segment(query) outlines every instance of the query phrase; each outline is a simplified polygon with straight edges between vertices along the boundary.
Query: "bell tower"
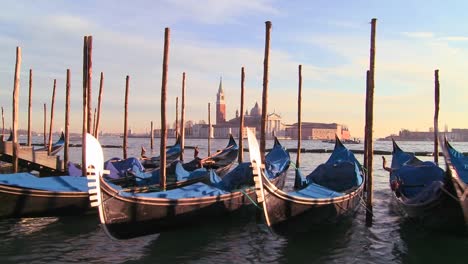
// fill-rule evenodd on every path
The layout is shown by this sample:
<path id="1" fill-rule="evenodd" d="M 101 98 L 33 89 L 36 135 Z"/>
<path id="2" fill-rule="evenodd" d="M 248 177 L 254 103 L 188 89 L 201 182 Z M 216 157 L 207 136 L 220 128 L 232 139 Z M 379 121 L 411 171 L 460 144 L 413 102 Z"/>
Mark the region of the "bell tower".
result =
<path id="1" fill-rule="evenodd" d="M 217 124 L 221 124 L 226 122 L 226 106 L 225 102 L 224 93 L 222 86 L 222 76 L 220 79 L 219 87 L 217 95 L 216 106 L 216 122 Z"/>

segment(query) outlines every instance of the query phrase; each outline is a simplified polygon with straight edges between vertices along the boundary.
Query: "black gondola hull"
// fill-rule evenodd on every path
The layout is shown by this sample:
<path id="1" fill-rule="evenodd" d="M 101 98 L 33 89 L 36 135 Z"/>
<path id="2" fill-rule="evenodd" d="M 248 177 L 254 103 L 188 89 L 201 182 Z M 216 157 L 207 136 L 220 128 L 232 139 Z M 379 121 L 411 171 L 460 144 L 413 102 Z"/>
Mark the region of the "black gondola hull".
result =
<path id="1" fill-rule="evenodd" d="M 182 228 L 202 224 L 207 221 L 211 221 L 219 217 L 224 217 L 240 210 L 247 210 L 254 207 L 252 201 L 256 201 L 256 196 L 253 187 L 242 191 L 238 191 L 223 195 L 214 197 L 192 198 L 172 200 L 168 199 L 124 197 L 119 196 L 117 192 L 102 179 L 100 180 L 103 214 L 106 228 L 110 235 L 118 239 L 128 239 L 140 236 L 158 233 L 177 228 Z M 275 182 L 280 185 L 284 185 L 286 172 L 279 176 Z"/>
<path id="2" fill-rule="evenodd" d="M 83 214 L 91 210 L 88 193 L 82 192 L 54 192 L 31 189 L 12 186 L 0 185 L 0 218 L 13 217 L 32 217 L 55 216 L 78 215 Z"/>
<path id="3" fill-rule="evenodd" d="M 307 231 L 314 228 L 315 225 L 327 224 L 339 222 L 343 219 L 354 215 L 360 206 L 363 194 L 363 187 L 345 196 L 331 199 L 298 199 L 292 196 L 287 196 L 287 194 L 275 188 L 268 182 L 264 182 L 264 189 L 265 201 L 264 205 L 268 214 L 270 226 L 276 231 L 280 233 L 291 233 Z"/>

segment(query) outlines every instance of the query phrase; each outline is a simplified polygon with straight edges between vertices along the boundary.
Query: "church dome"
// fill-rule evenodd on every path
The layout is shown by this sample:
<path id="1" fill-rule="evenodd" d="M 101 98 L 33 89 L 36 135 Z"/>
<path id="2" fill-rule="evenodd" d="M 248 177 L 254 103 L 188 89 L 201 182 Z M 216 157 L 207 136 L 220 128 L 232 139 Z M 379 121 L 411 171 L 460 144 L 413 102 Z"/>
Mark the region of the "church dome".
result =
<path id="1" fill-rule="evenodd" d="M 261 110 L 258 104 L 258 102 L 256 102 L 255 106 L 251 109 L 250 114 L 252 116 L 260 116 L 261 114 Z"/>

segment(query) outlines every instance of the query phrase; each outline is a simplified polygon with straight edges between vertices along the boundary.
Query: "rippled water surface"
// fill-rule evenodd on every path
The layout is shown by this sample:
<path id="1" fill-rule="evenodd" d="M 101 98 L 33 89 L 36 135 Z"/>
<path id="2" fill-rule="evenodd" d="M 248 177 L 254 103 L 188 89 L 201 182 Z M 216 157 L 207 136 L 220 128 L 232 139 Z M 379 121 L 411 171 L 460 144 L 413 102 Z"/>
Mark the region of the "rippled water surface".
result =
<path id="1" fill-rule="evenodd" d="M 338 224 L 312 227 L 311 231 L 291 236 L 284 236 L 273 234 L 263 225 L 256 220 L 254 208 L 251 212 L 243 212 L 226 218 L 210 219 L 203 225 L 125 241 L 117 241 L 109 239 L 100 228 L 97 216 L 92 214 L 78 217 L 5 219 L 0 220 L 0 263 L 205 263 L 467 263 L 468 236 L 452 231 L 428 230 L 417 223 L 404 219 L 391 197 L 387 182 L 388 175 L 381 168 L 381 157 L 376 155 L 374 159 L 374 215 L 372 227 L 365 227 L 365 209 L 361 208 L 355 217 Z M 306 174 L 328 158 L 329 154 L 306 153 L 301 155 L 301 166 Z M 149 139 L 138 139 L 130 138 L 129 143 L 129 156 L 139 155 L 141 146 L 146 146 L 148 155 L 157 155 L 158 150 L 151 154 L 149 146 Z M 431 151 L 433 147 L 429 142 L 399 142 L 402 149 L 410 151 Z M 189 139 L 185 145 L 200 147 L 200 156 L 207 155 L 206 140 L 196 139 Z M 302 146 L 307 149 L 327 148 L 331 150 L 334 145 L 315 141 L 303 141 Z M 114 148 L 104 148 L 106 158 L 122 156 L 122 149 Z M 121 139 L 114 137 L 102 137 L 102 144 L 121 145 Z M 391 151 L 390 142 L 376 142 L 374 149 Z M 78 162 L 81 158 L 80 148 L 71 148 L 71 159 Z M 211 150 L 221 149 L 228 140 L 213 140 Z M 458 149 L 468 153 L 468 143 L 452 143 Z M 288 148 L 293 148 L 298 143 L 288 140 L 281 140 L 282 144 Z M 286 188 L 292 187 L 294 174 L 291 170 Z M 193 157 L 193 150 L 187 148 L 186 159 Z M 363 145 L 350 145 L 350 149 L 362 149 Z M 159 149 L 159 141 L 155 140 L 156 149 Z M 269 141 L 266 147 L 271 147 L 273 142 Z M 172 144 L 174 140 L 169 138 L 168 145 Z M 290 155 L 295 162 L 295 153 Z M 358 159 L 362 160 L 362 155 L 357 155 Z M 432 157 L 421 157 L 428 160 Z"/>

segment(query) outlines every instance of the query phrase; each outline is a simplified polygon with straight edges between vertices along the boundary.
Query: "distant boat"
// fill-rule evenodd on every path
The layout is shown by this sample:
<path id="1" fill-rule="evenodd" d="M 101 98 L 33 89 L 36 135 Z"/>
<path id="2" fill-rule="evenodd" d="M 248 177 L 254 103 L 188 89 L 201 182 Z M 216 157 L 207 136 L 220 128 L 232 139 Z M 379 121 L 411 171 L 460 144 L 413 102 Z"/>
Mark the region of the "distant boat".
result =
<path id="1" fill-rule="evenodd" d="M 170 164 L 178 159 L 182 151 L 180 139 L 180 137 L 177 137 L 175 144 L 173 146 L 166 150 L 166 166 L 170 166 Z M 156 157 L 147 158 L 143 158 L 142 156 L 141 162 L 144 167 L 153 169 L 155 168 L 159 168 L 160 164 L 160 156 L 154 156 Z"/>
<path id="2" fill-rule="evenodd" d="M 64 148 L 65 141 L 64 137 L 64 131 L 63 133 L 62 131 L 61 136 L 56 142 L 52 144 L 51 151 L 49 155 L 55 155 L 61 150 Z M 42 148 L 36 149 L 33 151 L 48 151 L 48 147 L 47 146 Z"/>
<path id="3" fill-rule="evenodd" d="M 238 146 L 231 133 L 227 146 L 223 149 L 207 157 L 202 159 L 198 157 L 191 161 L 183 164 L 184 169 L 191 171 L 200 167 L 200 165 L 208 169 L 215 169 L 217 174 L 220 176 L 224 175 L 229 170 L 236 160 L 238 155 L 238 150 L 239 152 Z"/>
<path id="4" fill-rule="evenodd" d="M 356 138 L 352 139 L 343 139 L 342 138 L 341 143 L 348 144 L 359 144 L 361 143 L 360 139 Z M 322 140 L 322 142 L 327 143 L 335 144 L 336 141 L 333 139 L 329 139 L 327 140 Z"/>

